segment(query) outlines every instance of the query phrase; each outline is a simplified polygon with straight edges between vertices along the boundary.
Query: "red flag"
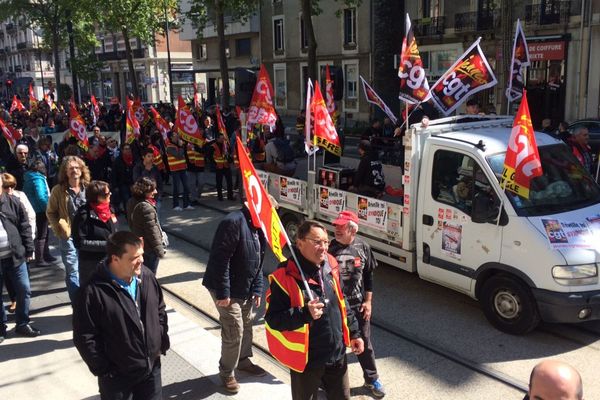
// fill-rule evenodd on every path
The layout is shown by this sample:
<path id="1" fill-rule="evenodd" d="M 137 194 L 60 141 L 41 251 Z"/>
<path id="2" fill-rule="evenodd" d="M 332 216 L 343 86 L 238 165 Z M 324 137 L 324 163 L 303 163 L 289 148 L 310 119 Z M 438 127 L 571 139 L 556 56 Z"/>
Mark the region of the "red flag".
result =
<path id="1" fill-rule="evenodd" d="M 169 123 L 163 118 L 162 117 L 154 107 L 150 106 L 150 109 L 153 115 L 155 123 L 157 129 L 161 134 L 164 140 L 167 140 L 168 136 L 167 136 L 169 131 L 170 133 L 171 129 Z"/>
<path id="2" fill-rule="evenodd" d="M 91 111 L 92 113 L 94 124 L 95 125 L 96 124 L 100 114 L 100 111 L 99 106 L 97 100 L 94 95 L 91 95 L 91 98 L 90 98 L 92 105 Z"/>
<path id="3" fill-rule="evenodd" d="M 328 112 L 317 81 L 314 88 L 315 91 L 312 99 L 311 108 L 312 115 L 314 119 L 314 125 L 313 138 L 314 144 L 338 156 L 341 156 L 341 146 L 339 138 L 332 120 Z"/>
<path id="4" fill-rule="evenodd" d="M 406 14 L 405 26 L 406 30 L 405 36 L 403 40 L 398 75 L 400 79 L 400 87 L 399 98 L 407 103 L 412 104 L 427 101 L 430 95 L 428 82 L 412 28 L 410 18 L 408 14 Z"/>
<path id="5" fill-rule="evenodd" d="M 198 93 L 197 88 L 197 83 L 195 82 L 193 82 L 193 87 L 194 91 L 193 102 L 195 110 L 200 110 L 200 105 Z"/>
<path id="6" fill-rule="evenodd" d="M 71 99 L 70 106 L 70 134 L 78 140 L 78 145 L 85 151 L 87 151 L 89 146 L 86 125 L 84 119 L 80 115 L 76 108 L 75 104 Z"/>
<path id="7" fill-rule="evenodd" d="M 228 143 L 228 136 L 225 124 L 220 109 L 220 108 L 217 104 L 216 109 L 216 116 L 217 122 L 218 132 L 224 135 L 225 139 Z"/>
<path id="8" fill-rule="evenodd" d="M 248 130 L 251 131 L 255 124 L 267 125 L 274 129 L 277 117 L 273 103 L 273 88 L 267 72 L 265 66 L 261 64 L 261 66 L 258 77 L 249 108 L 248 107 L 247 126 Z"/>
<path id="9" fill-rule="evenodd" d="M 49 94 L 44 94 L 44 99 L 47 104 L 51 110 L 57 109 L 57 107 L 54 103 L 52 99 Z"/>
<path id="10" fill-rule="evenodd" d="M 21 101 L 18 99 L 16 95 L 14 95 L 9 113 L 11 114 L 16 110 L 21 111 L 25 110 L 25 108 Z"/>
<path id="11" fill-rule="evenodd" d="M 329 113 L 334 123 L 337 118 L 336 107 L 334 99 L 333 82 L 331 78 L 329 66 L 327 63 L 326 67 L 325 90 L 326 106 Z"/>
<path id="12" fill-rule="evenodd" d="M 175 132 L 177 132 L 183 140 L 195 144 L 199 146 L 203 146 L 205 141 L 202 135 L 197 122 L 191 110 L 185 103 L 181 95 L 178 98 L 178 106 L 175 127 Z"/>
<path id="13" fill-rule="evenodd" d="M 521 26 L 520 20 L 518 18 L 517 23 L 515 37 L 513 48 L 512 57 L 510 77 L 508 88 L 506 90 L 506 95 L 511 103 L 521 97 L 524 87 L 524 68 L 530 65 L 530 60 L 526 38 Z"/>
<path id="14" fill-rule="evenodd" d="M 479 45 L 481 38 L 478 38 L 476 42 L 452 65 L 448 71 L 441 76 L 431 89 L 431 95 L 435 105 L 446 116 L 453 112 L 463 102 L 469 97 L 480 91 L 493 86 L 497 83 L 496 78 L 483 53 Z"/>
<path id="15" fill-rule="evenodd" d="M 361 81 L 363 85 L 363 89 L 368 102 L 377 106 L 390 118 L 394 125 L 397 123 L 397 118 L 385 103 L 379 96 L 371 86 L 367 84 L 365 80 L 360 76 Z"/>
<path id="16" fill-rule="evenodd" d="M 128 98 L 127 100 L 126 119 L 126 131 L 125 142 L 130 144 L 138 137 L 140 136 L 140 124 L 135 114 L 134 109 L 134 102 Z"/>
<path id="17" fill-rule="evenodd" d="M 240 106 L 235 106 L 236 115 L 238 119 L 238 121 L 241 121 L 241 116 L 242 110 Z"/>
<path id="18" fill-rule="evenodd" d="M 502 187 L 520 196 L 528 199 L 531 179 L 542 175 L 542 169 L 541 162 L 532 125 L 526 94 L 524 91 L 520 106 L 514 121 L 509 141 L 504 163 L 504 167 L 500 183 Z"/>
<path id="19" fill-rule="evenodd" d="M 283 248 L 288 244 L 285 233 L 275 207 L 272 205 L 268 195 L 257 174 L 238 135 L 236 140 L 237 144 L 237 152 L 239 159 L 240 169 L 247 201 L 253 224 L 257 228 L 261 228 L 273 252 L 281 263 L 285 258 L 282 253 Z"/>
<path id="20" fill-rule="evenodd" d="M 141 126 L 145 126 L 150 120 L 150 117 L 145 109 L 142 105 L 140 100 L 139 98 L 133 101 L 133 110 L 135 117 Z"/>
<path id="21" fill-rule="evenodd" d="M 3 136 L 4 136 L 12 148 L 14 148 L 19 140 L 22 138 L 22 135 L 13 127 L 0 118 L 0 128 L 2 131 Z"/>
<path id="22" fill-rule="evenodd" d="M 29 85 L 29 99 L 30 109 L 37 108 L 38 102 L 38 100 L 36 99 L 32 84 L 31 82 Z"/>

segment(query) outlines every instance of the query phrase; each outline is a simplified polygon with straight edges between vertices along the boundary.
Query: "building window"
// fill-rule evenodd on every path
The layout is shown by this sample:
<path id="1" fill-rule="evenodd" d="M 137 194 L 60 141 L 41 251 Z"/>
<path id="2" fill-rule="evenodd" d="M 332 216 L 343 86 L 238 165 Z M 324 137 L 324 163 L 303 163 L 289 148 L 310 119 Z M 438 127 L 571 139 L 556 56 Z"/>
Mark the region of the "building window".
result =
<path id="1" fill-rule="evenodd" d="M 303 16 L 300 16 L 300 41 L 301 49 L 307 49 L 308 47 L 308 39 L 305 25 L 305 21 Z"/>
<path id="2" fill-rule="evenodd" d="M 203 60 L 207 59 L 207 45 L 204 43 L 197 45 L 197 49 L 198 59 L 202 59 Z"/>
<path id="3" fill-rule="evenodd" d="M 251 39 L 249 38 L 244 38 L 240 39 L 236 39 L 236 56 L 250 56 L 251 54 Z"/>
<path id="4" fill-rule="evenodd" d="M 284 23 L 283 18 L 277 18 L 273 20 L 274 36 L 274 51 L 284 51 Z"/>
<path id="5" fill-rule="evenodd" d="M 285 64 L 278 65 L 274 65 L 275 102 L 275 106 L 279 108 L 287 108 L 287 91 L 286 72 L 286 68 Z"/>
<path id="6" fill-rule="evenodd" d="M 348 63 L 344 65 L 344 76 L 345 88 L 344 109 L 347 110 L 358 111 L 358 63 Z"/>
<path id="7" fill-rule="evenodd" d="M 343 21 L 344 25 L 344 45 L 356 45 L 356 8 L 348 8 L 344 10 L 344 17 Z"/>

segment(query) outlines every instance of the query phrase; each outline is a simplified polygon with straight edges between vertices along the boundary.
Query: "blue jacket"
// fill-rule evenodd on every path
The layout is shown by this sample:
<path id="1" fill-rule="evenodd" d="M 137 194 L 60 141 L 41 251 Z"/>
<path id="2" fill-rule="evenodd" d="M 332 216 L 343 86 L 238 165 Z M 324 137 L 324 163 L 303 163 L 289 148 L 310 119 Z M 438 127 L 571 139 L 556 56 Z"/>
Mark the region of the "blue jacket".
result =
<path id="1" fill-rule="evenodd" d="M 33 208 L 36 213 L 45 213 L 47 207 L 49 196 L 49 189 L 45 175 L 34 171 L 27 171 L 24 175 L 24 179 L 23 190 L 30 202 Z"/>
<path id="2" fill-rule="evenodd" d="M 241 299 L 250 299 L 253 295 L 262 296 L 263 282 L 262 265 L 267 244 L 262 231 L 253 227 L 249 211 L 245 208 L 228 214 L 220 223 L 214 236 L 210 254 L 203 280 L 203 285 L 216 293 L 216 299 L 234 298 Z"/>

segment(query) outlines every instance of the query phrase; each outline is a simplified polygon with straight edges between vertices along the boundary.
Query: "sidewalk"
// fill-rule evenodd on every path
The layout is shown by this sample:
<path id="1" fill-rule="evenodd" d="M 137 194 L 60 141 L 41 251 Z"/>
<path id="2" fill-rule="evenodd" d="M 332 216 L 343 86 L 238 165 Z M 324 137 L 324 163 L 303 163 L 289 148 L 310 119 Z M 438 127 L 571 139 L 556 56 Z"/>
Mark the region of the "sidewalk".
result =
<path id="1" fill-rule="evenodd" d="M 43 268 L 31 268 L 32 300 L 31 305 L 32 325 L 42 330 L 42 335 L 36 338 L 24 338 L 15 335 L 12 315 L 9 315 L 8 337 L 0 346 L 0 362 L 3 372 L 0 376 L 0 399 L 99 399 L 96 378 L 91 374 L 74 347 L 72 341 L 71 308 L 64 284 L 64 272 L 57 266 Z M 168 308 L 171 349 L 162 360 L 163 397 L 182 400 L 203 399 L 239 399 L 290 398 L 290 388 L 270 375 L 259 378 L 239 375 L 241 390 L 236 396 L 230 395 L 222 389 L 218 375 L 218 362 L 220 355 L 220 339 L 180 312 L 171 307 L 176 303 L 165 293 Z"/>

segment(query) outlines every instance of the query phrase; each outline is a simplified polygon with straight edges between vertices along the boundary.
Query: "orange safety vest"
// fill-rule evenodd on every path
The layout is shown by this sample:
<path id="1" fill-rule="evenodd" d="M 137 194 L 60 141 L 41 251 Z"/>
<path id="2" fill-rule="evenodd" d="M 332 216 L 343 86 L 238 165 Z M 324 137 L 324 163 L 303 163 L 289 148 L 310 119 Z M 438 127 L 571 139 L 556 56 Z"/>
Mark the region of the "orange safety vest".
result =
<path id="1" fill-rule="evenodd" d="M 229 164 L 225 155 L 221 150 L 218 144 L 219 143 L 214 142 L 212 146 L 214 150 L 213 156 L 216 166 L 217 169 L 221 169 L 230 167 L 229 166 Z"/>
<path id="2" fill-rule="evenodd" d="M 189 162 L 196 167 L 204 168 L 205 164 L 204 154 L 200 152 L 196 151 L 193 145 L 189 144 L 187 148 L 187 154 Z"/>
<path id="3" fill-rule="evenodd" d="M 173 172 L 181 171 L 183 170 L 187 170 L 186 160 L 185 157 L 179 158 L 172 155 L 167 152 L 167 159 L 170 171 Z M 170 142 L 167 146 L 167 150 L 170 147 L 177 148 L 177 146 L 171 143 Z"/>
<path id="4" fill-rule="evenodd" d="M 153 153 L 153 165 L 154 165 L 161 171 L 165 169 L 164 161 L 163 160 L 162 155 L 156 146 L 152 145 L 149 145 L 149 148 L 152 149 Z"/>
<path id="5" fill-rule="evenodd" d="M 309 337 L 310 324 L 305 324 L 301 327 L 293 331 L 278 331 L 272 328 L 265 322 L 266 333 L 269 350 L 274 358 L 292 370 L 303 373 L 308 361 Z M 304 307 L 305 302 L 299 283 L 300 277 L 297 266 L 289 259 L 285 268 L 277 268 L 268 278 L 271 286 L 274 282 L 285 292 L 290 299 L 290 307 Z M 328 253 L 326 262 L 331 266 L 335 291 L 342 318 L 342 330 L 345 346 L 350 346 L 350 334 L 347 322 L 347 316 L 345 303 L 339 279 L 339 272 L 336 259 Z M 269 287 L 266 296 L 266 309 L 268 313 L 271 291 Z"/>

